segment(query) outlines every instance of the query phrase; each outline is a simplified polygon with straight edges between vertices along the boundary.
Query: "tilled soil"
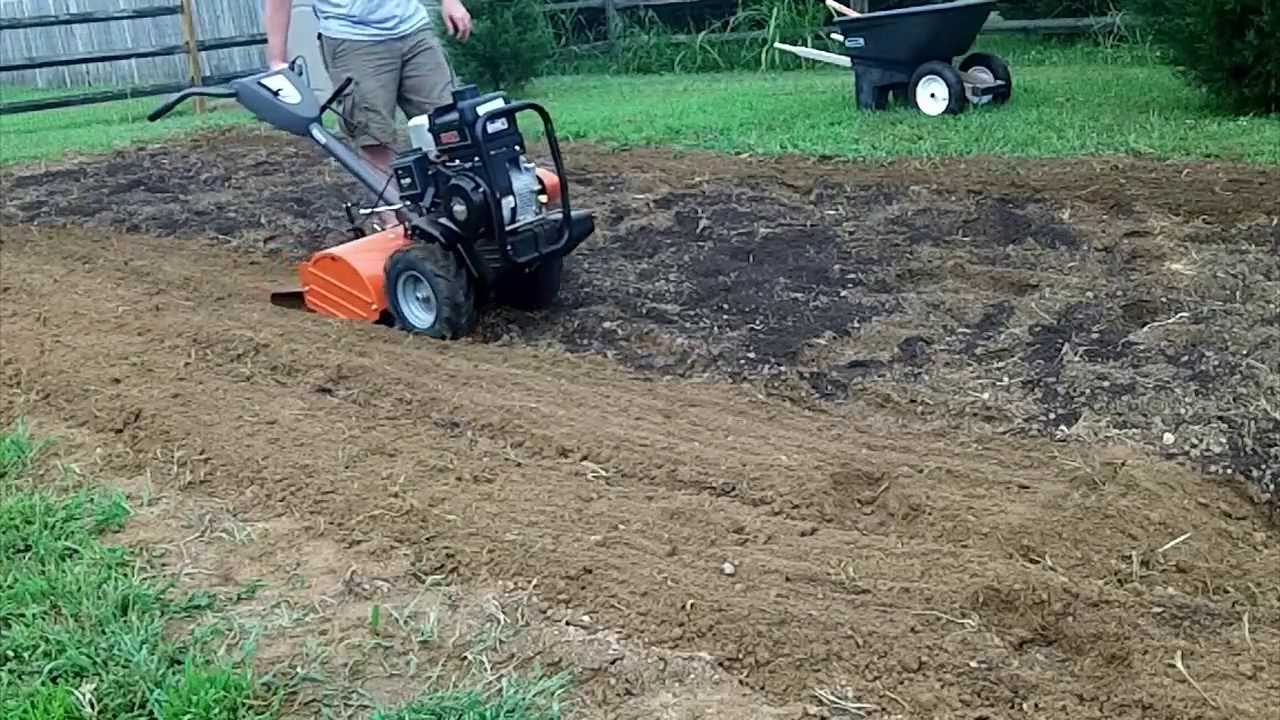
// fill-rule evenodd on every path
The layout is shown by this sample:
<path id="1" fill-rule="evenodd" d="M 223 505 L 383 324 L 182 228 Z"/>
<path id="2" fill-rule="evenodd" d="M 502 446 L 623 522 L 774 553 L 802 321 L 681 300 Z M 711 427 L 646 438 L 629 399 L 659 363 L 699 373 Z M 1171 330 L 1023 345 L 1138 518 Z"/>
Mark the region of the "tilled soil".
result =
<path id="1" fill-rule="evenodd" d="M 1159 451 L 1239 472 L 1265 489 L 1277 466 L 1280 270 L 1274 171 L 1111 162 L 857 166 L 574 147 L 574 201 L 598 210 L 601 234 L 574 256 L 562 308 L 538 317 L 496 312 L 476 340 L 444 344 L 270 307 L 265 292 L 292 279 L 286 257 L 339 237 L 345 188 L 313 153 L 275 135 L 221 135 L 178 148 L 148 149 L 8 177 L 1 254 L 3 421 L 26 416 L 83 432 L 107 473 L 148 477 L 163 492 L 204 493 L 244 521 L 304 525 L 333 551 L 406 557 L 399 580 L 443 576 L 464 585 L 536 587 L 542 613 L 589 620 L 635 646 L 703 658 L 762 704 L 790 708 L 832 688 L 888 717 L 1186 718 L 1267 716 L 1280 692 L 1280 593 L 1275 526 L 1230 483 L 1210 482 L 1191 464 L 1159 459 Z M 581 689 L 604 718 L 658 681 L 688 695 L 670 675 L 611 675 L 605 662 Z"/>
<path id="2" fill-rule="evenodd" d="M 1280 496 L 1280 169 L 1162 163 L 1112 159 L 1063 162 L 986 160 L 860 165 L 572 146 L 569 157 L 572 200 L 597 212 L 599 233 L 573 256 L 560 307 L 536 318 L 503 311 L 489 314 L 477 339 L 506 346 L 530 345 L 597 354 L 660 376 L 735 380 L 793 400 L 841 405 L 853 397 L 910 409 L 925 418 L 1026 437 L 1123 438 L 1212 473 L 1246 478 L 1255 494 Z M 342 203 L 362 197 L 352 184 L 312 148 L 276 133 L 233 131 L 175 146 L 149 148 L 7 177 L 6 222 L 79 225 L 165 237 L 177 242 L 214 238 L 292 258 L 346 238 Z"/>
<path id="3" fill-rule="evenodd" d="M 657 383 L 591 356 L 473 343 L 442 344 L 270 307 L 260 298 L 288 269 L 236 251 L 98 231 L 6 228 L 3 249 L 4 388 L 0 419 L 46 419 L 84 432 L 103 476 L 146 477 L 155 494 L 202 493 L 245 523 L 294 524 L 310 544 L 275 543 L 281 561 L 324 540 L 330 552 L 405 557 L 397 583 L 438 576 L 463 585 L 506 583 L 537 590 L 540 613 L 589 620 L 627 642 L 669 654 L 708 658 L 720 673 L 773 707 L 816 704 L 814 690 L 833 688 L 889 717 L 1193 718 L 1264 717 L 1279 691 L 1280 589 L 1276 581 L 1277 535 L 1250 503 L 1224 485 L 1122 446 L 1069 448 L 958 430 L 928 430 L 909 418 L 865 409 L 859 419 L 808 410 L 722 384 Z M 616 707 L 645 692 L 645 674 L 611 675 L 607 665 L 585 675 L 581 689 L 600 708 Z M 1178 656 L 1207 699 L 1170 664 Z M 698 691 L 666 676 L 675 696 Z"/>

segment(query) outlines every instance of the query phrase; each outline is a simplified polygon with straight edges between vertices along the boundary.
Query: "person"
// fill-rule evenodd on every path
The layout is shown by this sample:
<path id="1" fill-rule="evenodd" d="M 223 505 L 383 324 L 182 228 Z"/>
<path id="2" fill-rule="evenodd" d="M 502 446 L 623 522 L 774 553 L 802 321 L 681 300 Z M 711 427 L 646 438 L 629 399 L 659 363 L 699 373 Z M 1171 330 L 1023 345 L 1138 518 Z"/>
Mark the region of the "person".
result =
<path id="1" fill-rule="evenodd" d="M 427 112 L 450 101 L 455 76 L 423 0 L 314 0 L 313 8 L 318 24 L 318 39 L 323 62 L 334 88 L 350 77 L 352 84 L 340 105 L 344 132 L 363 157 L 387 177 L 395 153 L 389 144 L 395 136 L 397 106 L 409 117 Z M 272 70 L 289 66 L 287 39 L 292 11 L 292 0 L 264 0 L 267 63 Z M 472 33 L 472 18 L 461 0 L 440 0 L 440 12 L 447 34 L 464 43 Z M 379 213 L 384 225 L 394 217 Z"/>

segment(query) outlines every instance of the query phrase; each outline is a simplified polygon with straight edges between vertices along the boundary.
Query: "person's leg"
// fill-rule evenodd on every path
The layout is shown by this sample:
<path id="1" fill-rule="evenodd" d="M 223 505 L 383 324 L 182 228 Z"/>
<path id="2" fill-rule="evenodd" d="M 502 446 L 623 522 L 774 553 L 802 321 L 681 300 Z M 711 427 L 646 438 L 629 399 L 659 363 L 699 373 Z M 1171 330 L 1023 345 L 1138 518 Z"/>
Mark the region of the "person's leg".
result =
<path id="1" fill-rule="evenodd" d="M 353 82 L 341 101 L 342 131 L 365 159 L 387 178 L 387 194 L 393 198 L 397 196 L 395 183 L 391 181 L 390 166 L 395 154 L 390 145 L 395 137 L 397 97 L 399 92 L 402 62 L 399 44 L 394 41 L 358 41 L 321 37 L 322 57 L 332 83 L 336 87 L 350 77 Z M 394 222 L 394 214 L 382 213 L 377 223 L 384 227 Z"/>
<path id="2" fill-rule="evenodd" d="M 440 38 L 429 28 L 424 28 L 403 39 L 403 68 L 398 97 L 399 106 L 408 117 L 427 113 L 450 102 L 455 84 L 455 78 Z"/>

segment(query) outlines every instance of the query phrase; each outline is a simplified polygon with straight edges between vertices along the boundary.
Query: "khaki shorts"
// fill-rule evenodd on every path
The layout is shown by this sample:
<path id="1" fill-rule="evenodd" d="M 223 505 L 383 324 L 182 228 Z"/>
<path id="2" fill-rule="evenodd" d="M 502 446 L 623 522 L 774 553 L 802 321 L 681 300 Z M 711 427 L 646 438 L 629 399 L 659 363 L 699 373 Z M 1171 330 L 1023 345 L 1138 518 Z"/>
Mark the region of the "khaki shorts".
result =
<path id="1" fill-rule="evenodd" d="M 349 77 L 354 81 L 342 101 L 343 131 L 358 146 L 390 145 L 395 142 L 401 125 L 396 116 L 397 106 L 409 117 L 425 113 L 451 101 L 454 77 L 442 44 L 430 28 L 425 27 L 404 37 L 378 41 L 359 41 L 319 36 L 320 52 L 334 88 Z"/>

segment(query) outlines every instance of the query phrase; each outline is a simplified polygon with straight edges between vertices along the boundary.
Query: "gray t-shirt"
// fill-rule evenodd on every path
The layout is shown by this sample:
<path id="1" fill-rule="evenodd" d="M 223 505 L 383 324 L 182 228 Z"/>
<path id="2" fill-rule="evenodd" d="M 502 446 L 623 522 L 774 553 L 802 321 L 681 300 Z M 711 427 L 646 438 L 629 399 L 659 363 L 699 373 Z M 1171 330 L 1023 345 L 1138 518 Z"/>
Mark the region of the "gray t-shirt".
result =
<path id="1" fill-rule="evenodd" d="M 358 40 L 377 40 L 401 37 L 431 23 L 428 11 L 422 0 L 313 0 L 313 10 L 317 19 L 319 32 L 323 35 L 339 39 Z"/>

